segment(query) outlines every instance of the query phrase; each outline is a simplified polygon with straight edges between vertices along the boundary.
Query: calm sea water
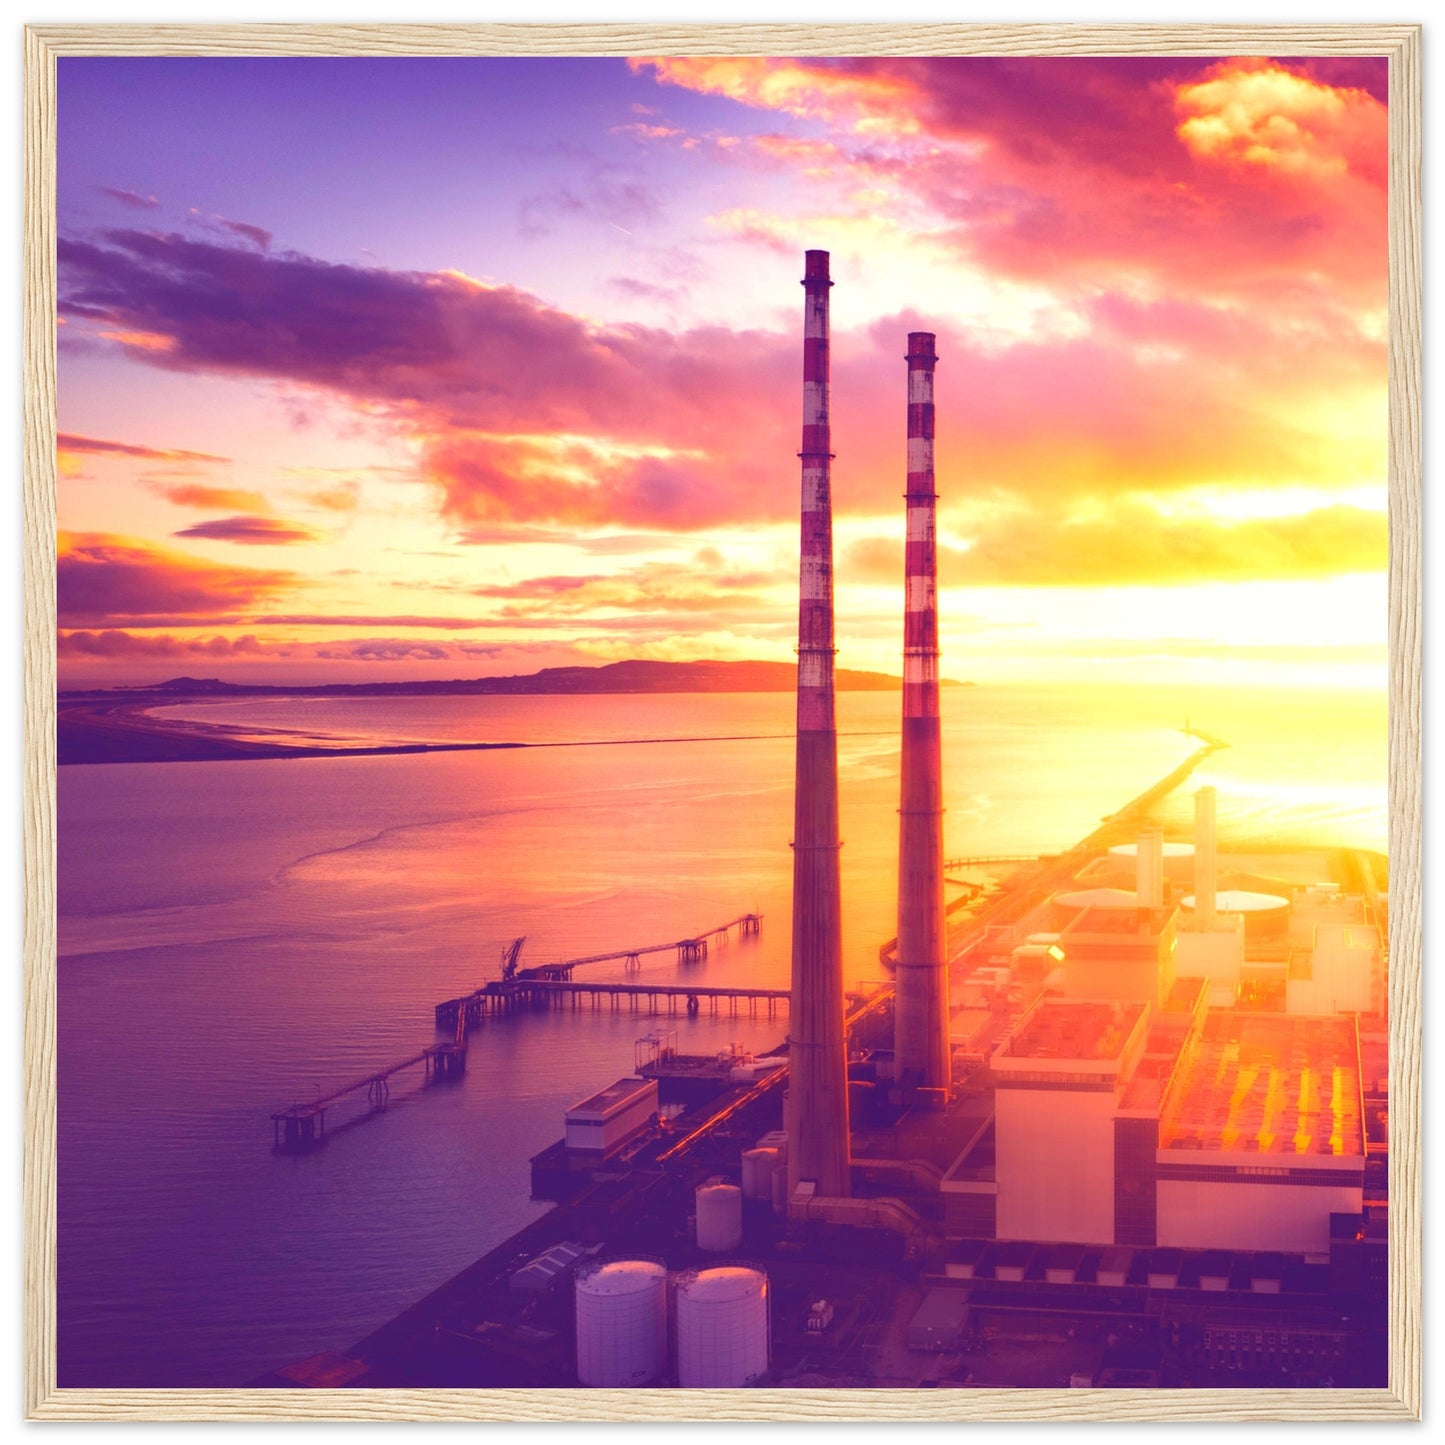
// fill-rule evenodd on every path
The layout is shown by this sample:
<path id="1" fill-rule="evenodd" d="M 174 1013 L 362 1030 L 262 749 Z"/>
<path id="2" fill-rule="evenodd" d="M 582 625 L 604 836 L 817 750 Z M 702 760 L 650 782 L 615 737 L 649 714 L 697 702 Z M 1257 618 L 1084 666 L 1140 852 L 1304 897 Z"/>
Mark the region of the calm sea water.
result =
<path id="1" fill-rule="evenodd" d="M 335 741 L 529 741 L 553 745 L 485 753 L 63 768 L 59 782 L 59 1381 L 64 1387 L 229 1386 L 304 1354 L 347 1346 L 532 1219 L 527 1158 L 559 1136 L 566 1105 L 632 1068 L 636 1037 L 671 1028 L 686 1051 L 775 1044 L 786 1022 L 587 1013 L 529 1017 L 483 1032 L 457 1087 L 420 1091 L 403 1079 L 390 1108 L 302 1158 L 272 1154 L 270 1112 L 433 1042 L 432 1005 L 495 976 L 505 942 L 525 933 L 524 964 L 677 939 L 749 910 L 765 914 L 761 939 L 715 951 L 688 979 L 785 987 L 790 923 L 791 695 L 245 701 L 177 706 L 170 715 Z M 1360 692 L 979 687 L 945 692 L 946 837 L 949 854 L 1039 852 L 1066 847 L 1195 747 L 1178 729 L 1185 716 L 1234 744 L 1195 776 L 1219 786 L 1221 840 L 1385 847 L 1385 710 L 1382 698 Z M 840 701 L 845 963 L 850 982 L 878 976 L 877 945 L 893 934 L 898 751 L 896 694 L 843 694 Z M 644 960 L 643 979 L 678 977 L 671 953 Z M 1166 809 L 1166 821 L 1188 818 L 1187 792 Z"/>

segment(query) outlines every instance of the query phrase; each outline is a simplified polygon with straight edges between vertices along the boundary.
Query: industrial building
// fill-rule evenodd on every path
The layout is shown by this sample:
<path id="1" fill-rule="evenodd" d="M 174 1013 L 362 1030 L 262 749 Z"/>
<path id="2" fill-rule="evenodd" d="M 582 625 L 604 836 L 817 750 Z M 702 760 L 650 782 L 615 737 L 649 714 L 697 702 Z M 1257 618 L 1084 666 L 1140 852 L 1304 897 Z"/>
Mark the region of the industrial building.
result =
<path id="1" fill-rule="evenodd" d="M 1213 786 L 1195 793 L 1193 837 L 1165 838 L 1159 807 L 1222 742 L 1185 728 L 1206 745 L 1064 854 L 1011 863 L 1002 877 L 945 907 L 934 476 L 934 335 L 909 333 L 904 642 L 897 939 L 882 950 L 894 980 L 849 991 L 842 961 L 834 663 L 828 254 L 809 250 L 805 264 L 799 633 L 789 1038 L 769 1055 L 688 1059 L 655 1036 L 640 1041 L 637 1071 L 567 1110 L 563 1138 L 533 1159 L 533 1196 L 558 1202 L 543 1219 L 361 1347 L 376 1383 L 406 1383 L 439 1350 L 470 1383 L 714 1386 L 903 1383 L 1277 1384 L 1383 1383 L 1388 1137 L 1385 890 L 1368 855 L 1220 850 Z M 987 1339 L 1058 1340 L 1058 1376 L 986 1373 Z"/>

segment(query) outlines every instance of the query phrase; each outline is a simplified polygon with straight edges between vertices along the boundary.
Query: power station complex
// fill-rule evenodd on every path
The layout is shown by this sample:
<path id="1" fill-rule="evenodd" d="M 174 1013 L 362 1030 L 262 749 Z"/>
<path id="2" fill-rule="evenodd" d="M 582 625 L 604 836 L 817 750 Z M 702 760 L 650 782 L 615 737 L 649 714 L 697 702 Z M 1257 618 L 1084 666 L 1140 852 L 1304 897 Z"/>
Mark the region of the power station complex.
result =
<path id="1" fill-rule="evenodd" d="M 1214 788 L 1197 789 L 1192 832 L 1166 841 L 1154 810 L 1220 742 L 1201 734 L 1198 753 L 1065 854 L 1031 860 L 945 862 L 934 471 L 936 337 L 908 335 L 906 523 L 897 939 L 883 951 L 892 980 L 850 987 L 842 943 L 835 713 L 828 253 L 809 250 L 805 266 L 800 581 L 791 979 L 788 1040 L 770 1055 L 684 1056 L 665 1032 L 640 1041 L 637 1072 L 569 1110 L 565 1138 L 533 1159 L 533 1196 L 557 1201 L 552 1212 L 344 1356 L 319 1356 L 268 1376 L 264 1384 L 689 1386 L 808 1385 L 1384 1385 L 1386 1334 L 1388 888 L 1373 854 L 1219 850 Z M 945 873 L 967 873 L 964 897 L 945 906 Z"/>

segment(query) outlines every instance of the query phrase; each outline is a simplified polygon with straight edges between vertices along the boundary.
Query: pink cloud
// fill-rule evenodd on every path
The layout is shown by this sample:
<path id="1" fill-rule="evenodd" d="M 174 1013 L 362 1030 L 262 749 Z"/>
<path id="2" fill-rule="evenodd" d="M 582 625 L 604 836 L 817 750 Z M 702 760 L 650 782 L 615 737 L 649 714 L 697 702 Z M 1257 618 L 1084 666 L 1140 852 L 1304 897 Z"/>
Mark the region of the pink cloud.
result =
<path id="1" fill-rule="evenodd" d="M 61 532 L 58 541 L 57 580 L 58 617 L 62 626 L 88 628 L 119 625 L 182 625 L 171 619 L 182 618 L 187 626 L 252 609 L 260 601 L 289 591 L 301 584 L 292 572 L 209 563 L 132 538 L 106 534 Z"/>
<path id="2" fill-rule="evenodd" d="M 136 444 L 81 436 L 70 433 L 60 433 L 57 437 L 57 450 L 60 455 L 111 455 L 150 460 L 175 461 L 226 462 L 229 458 L 209 453 L 178 449 L 164 449 Z"/>
<path id="3" fill-rule="evenodd" d="M 225 541 L 246 545 L 290 545 L 317 541 L 321 538 L 319 533 L 303 525 L 268 516 L 238 515 L 200 522 L 177 532 L 176 536 Z"/>
<path id="4" fill-rule="evenodd" d="M 661 80 L 824 124 L 874 119 L 873 135 L 754 138 L 755 151 L 833 183 L 885 178 L 932 209 L 961 258 L 994 274 L 1044 282 L 1062 289 L 1150 285 L 1160 292 L 1278 304 L 1280 285 L 1317 305 L 1384 305 L 1385 62 L 1158 58 L 868 58 L 649 62 Z M 889 114 L 909 116 L 909 125 L 888 127 Z"/>
<path id="5" fill-rule="evenodd" d="M 231 637 L 220 635 L 180 638 L 170 634 L 144 634 L 115 629 L 101 631 L 80 630 L 60 633 L 57 640 L 58 657 L 63 659 L 177 658 L 197 656 L 220 658 L 262 654 L 263 648 L 254 635 Z"/>

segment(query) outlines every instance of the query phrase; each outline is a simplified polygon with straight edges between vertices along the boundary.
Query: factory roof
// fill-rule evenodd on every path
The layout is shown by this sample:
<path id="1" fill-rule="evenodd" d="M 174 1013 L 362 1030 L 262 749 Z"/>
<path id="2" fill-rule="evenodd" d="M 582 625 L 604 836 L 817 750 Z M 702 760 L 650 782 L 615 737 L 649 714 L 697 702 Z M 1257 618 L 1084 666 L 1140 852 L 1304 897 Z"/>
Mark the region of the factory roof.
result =
<path id="1" fill-rule="evenodd" d="M 596 1252 L 597 1246 L 589 1247 L 573 1241 L 562 1241 L 532 1259 L 513 1273 L 508 1282 L 512 1290 L 540 1292 L 550 1288 L 562 1276 L 569 1272 L 579 1261 Z"/>
<path id="2" fill-rule="evenodd" d="M 1054 901 L 1065 907 L 1077 909 L 1104 909 L 1134 912 L 1138 907 L 1138 897 L 1136 891 L 1109 887 L 1098 887 L 1085 889 L 1065 890 L 1055 895 Z"/>
<path id="3" fill-rule="evenodd" d="M 1170 1096 L 1160 1127 L 1160 1147 L 1174 1151 L 1203 1151 L 1310 1157 L 1311 1163 L 1324 1157 L 1360 1158 L 1364 1151 L 1356 1025 L 1351 1017 L 1310 1017 L 1214 1010 L 1206 1018 L 1199 1045 Z"/>
<path id="4" fill-rule="evenodd" d="M 1119 1057 L 1146 1008 L 1145 1004 L 1049 999 L 1040 1004 L 1002 1048 L 1001 1054 L 1008 1059 L 1109 1061 Z"/>
<path id="5" fill-rule="evenodd" d="M 1081 937 L 1091 935 L 1129 936 L 1145 940 L 1159 937 L 1173 917 L 1173 907 L 1154 910 L 1133 907 L 1091 906 L 1083 908 L 1061 931 L 1061 946 L 1067 952 L 1070 945 Z"/>
<path id="6" fill-rule="evenodd" d="M 657 1091 L 656 1080 L 630 1077 L 617 1081 L 571 1106 L 567 1111 L 568 1118 L 584 1114 L 605 1115 L 615 1110 L 639 1094 Z"/>

